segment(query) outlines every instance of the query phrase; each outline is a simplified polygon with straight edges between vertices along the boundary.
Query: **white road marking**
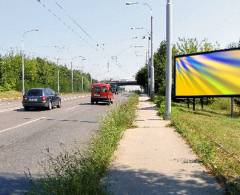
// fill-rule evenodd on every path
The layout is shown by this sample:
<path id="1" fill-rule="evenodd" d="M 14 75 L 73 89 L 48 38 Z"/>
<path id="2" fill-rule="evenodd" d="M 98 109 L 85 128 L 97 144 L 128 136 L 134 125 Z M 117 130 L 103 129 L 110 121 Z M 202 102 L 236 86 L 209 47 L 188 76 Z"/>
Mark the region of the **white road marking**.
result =
<path id="1" fill-rule="evenodd" d="M 72 110 L 80 106 L 79 105 L 65 109 L 68 111 Z"/>
<path id="2" fill-rule="evenodd" d="M 16 126 L 12 127 L 2 130 L 0 130 L 0 134 L 14 129 L 27 125 L 31 123 L 36 122 L 40 120 L 44 119 L 47 117 L 42 117 L 37 119 L 36 119 L 23 123 Z"/>

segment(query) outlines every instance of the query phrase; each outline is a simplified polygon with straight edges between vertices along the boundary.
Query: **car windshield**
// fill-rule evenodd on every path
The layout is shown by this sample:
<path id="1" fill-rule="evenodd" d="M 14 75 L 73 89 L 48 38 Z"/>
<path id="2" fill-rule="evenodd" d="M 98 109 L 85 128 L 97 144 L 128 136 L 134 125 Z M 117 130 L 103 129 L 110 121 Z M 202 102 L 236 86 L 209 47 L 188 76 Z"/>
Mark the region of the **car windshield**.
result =
<path id="1" fill-rule="evenodd" d="M 42 96 L 42 90 L 40 89 L 32 89 L 28 91 L 27 95 L 30 96 Z"/>

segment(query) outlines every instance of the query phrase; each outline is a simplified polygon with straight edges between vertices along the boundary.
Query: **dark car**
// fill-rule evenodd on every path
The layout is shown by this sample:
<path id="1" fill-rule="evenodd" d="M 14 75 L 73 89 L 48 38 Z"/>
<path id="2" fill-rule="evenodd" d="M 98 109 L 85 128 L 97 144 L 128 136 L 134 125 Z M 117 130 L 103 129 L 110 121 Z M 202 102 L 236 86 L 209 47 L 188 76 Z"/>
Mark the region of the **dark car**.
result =
<path id="1" fill-rule="evenodd" d="M 111 84 L 111 90 L 114 94 L 118 94 L 118 85 L 114 84 Z"/>
<path id="2" fill-rule="evenodd" d="M 49 88 L 33 88 L 29 90 L 28 91 L 23 97 L 23 99 L 22 104 L 25 110 L 29 110 L 31 108 L 46 108 L 50 110 L 55 106 L 59 108 L 61 107 L 61 99 L 56 92 Z"/>

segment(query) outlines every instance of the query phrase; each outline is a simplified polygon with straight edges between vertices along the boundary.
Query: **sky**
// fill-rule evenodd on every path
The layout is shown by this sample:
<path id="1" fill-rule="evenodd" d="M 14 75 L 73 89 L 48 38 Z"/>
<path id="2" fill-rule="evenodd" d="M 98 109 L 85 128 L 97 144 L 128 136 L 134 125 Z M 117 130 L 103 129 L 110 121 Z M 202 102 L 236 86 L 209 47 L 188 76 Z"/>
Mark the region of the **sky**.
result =
<path id="1" fill-rule="evenodd" d="M 150 28 L 150 16 L 153 15 L 153 39 L 154 51 L 156 51 L 161 41 L 165 39 L 166 35 L 166 0 L 159 0 L 131 1 L 139 4 L 128 6 L 124 4 L 130 1 L 120 0 L 39 0 L 6 0 L 0 0 L 0 17 L 1 21 L 0 52 L 3 55 L 11 50 L 16 52 L 20 51 L 24 32 L 34 29 L 40 30 L 27 33 L 24 37 L 24 44 L 25 52 L 28 56 L 35 57 L 44 57 L 56 62 L 59 57 L 59 63 L 70 67 L 71 61 L 74 69 L 78 69 L 91 74 L 93 78 L 100 80 L 105 79 L 134 79 L 136 73 L 145 63 L 147 47 L 147 39 L 142 39 L 142 37 L 148 35 Z M 240 38 L 240 27 L 239 23 L 240 15 L 240 0 L 172 0 L 173 14 L 173 44 L 180 38 L 196 38 L 199 40 L 207 39 L 211 43 L 219 42 L 221 48 L 225 48 L 230 42 L 237 42 Z M 152 7 L 152 14 L 149 8 L 144 4 L 147 3 Z M 131 29 L 131 27 L 143 28 L 145 29 Z"/>

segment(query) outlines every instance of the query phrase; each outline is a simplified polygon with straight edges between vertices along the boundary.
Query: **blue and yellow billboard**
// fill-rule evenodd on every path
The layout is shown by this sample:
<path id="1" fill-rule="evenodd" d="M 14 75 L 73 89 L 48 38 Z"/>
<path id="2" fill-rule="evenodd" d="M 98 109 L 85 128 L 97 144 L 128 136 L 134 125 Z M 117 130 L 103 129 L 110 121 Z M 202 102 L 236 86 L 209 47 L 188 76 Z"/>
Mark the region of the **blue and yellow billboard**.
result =
<path id="1" fill-rule="evenodd" d="M 177 56 L 175 58 L 175 97 L 185 97 L 222 96 L 240 96 L 240 48 L 237 49 L 221 50 L 211 52 L 192 54 L 191 55 Z"/>

